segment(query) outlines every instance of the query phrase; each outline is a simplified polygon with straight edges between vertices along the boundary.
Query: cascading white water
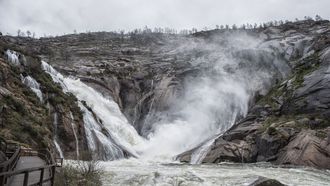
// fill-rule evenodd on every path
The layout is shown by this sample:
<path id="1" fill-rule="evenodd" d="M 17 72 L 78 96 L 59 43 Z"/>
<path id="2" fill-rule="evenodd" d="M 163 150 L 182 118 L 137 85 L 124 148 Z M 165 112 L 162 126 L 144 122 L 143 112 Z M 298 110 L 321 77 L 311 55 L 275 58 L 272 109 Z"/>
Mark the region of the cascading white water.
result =
<path id="1" fill-rule="evenodd" d="M 150 113 L 147 117 L 149 122 L 153 121 L 154 113 L 160 120 L 150 124 L 153 128 L 146 139 L 141 138 L 123 115 L 118 106 L 113 100 L 104 97 L 98 92 L 77 79 L 64 77 L 43 61 L 42 67 L 53 77 L 55 82 L 60 83 L 65 91 L 73 93 L 79 100 L 79 106 L 84 114 L 84 125 L 90 151 L 96 153 L 104 153 L 105 157 L 98 156 L 98 158 L 111 160 L 124 157 L 124 151 L 127 151 L 140 159 L 127 159 L 101 163 L 106 169 L 106 173 L 102 175 L 102 181 L 106 185 L 248 185 L 261 176 L 277 179 L 288 185 L 329 185 L 329 172 L 302 168 L 281 168 L 266 164 L 225 164 L 199 165 L 175 164 L 172 160 L 170 164 L 165 164 L 167 160 L 180 153 L 202 144 L 192 155 L 191 163 L 200 163 L 203 159 L 216 138 L 220 136 L 234 124 L 237 119 L 246 115 L 250 102 L 254 95 L 265 94 L 275 78 L 281 78 L 285 76 L 290 68 L 282 60 L 278 59 L 274 51 L 268 51 L 267 46 L 249 42 L 230 39 L 237 44 L 223 47 L 206 45 L 196 47 L 206 49 L 211 55 L 198 58 L 190 61 L 192 65 L 204 67 L 208 65 L 209 71 L 202 72 L 198 77 L 188 78 L 184 84 L 185 89 L 181 97 L 176 100 L 169 110 L 163 113 L 155 113 L 153 106 L 156 101 L 153 97 L 150 107 Z M 194 50 L 185 45 L 184 50 Z M 161 164 L 154 160 L 161 160 Z"/>
<path id="2" fill-rule="evenodd" d="M 110 138 L 103 133 L 100 124 L 89 110 L 81 103 L 79 103 L 79 107 L 80 107 L 84 115 L 83 117 L 84 121 L 84 126 L 87 140 L 89 149 L 92 153 L 93 157 L 99 159 L 112 160 L 122 158 L 124 157 L 124 154 L 122 150 L 117 145 L 112 142 Z"/>
<path id="3" fill-rule="evenodd" d="M 117 104 L 112 100 L 106 98 L 96 91 L 79 80 L 68 77 L 64 77 L 44 61 L 42 63 L 42 68 L 49 73 L 55 82 L 60 83 L 65 92 L 71 92 L 79 99 L 79 106 L 83 112 L 84 118 L 84 124 L 86 136 L 88 140 L 88 148 L 99 158 L 109 160 L 119 159 L 124 157 L 124 151 L 129 153 L 134 156 L 138 156 L 133 147 L 133 146 L 143 142 L 144 141 L 137 133 L 134 128 L 130 125 L 125 117 L 121 112 Z M 84 101 L 87 105 L 95 114 L 97 119 L 87 107 L 80 102 Z M 102 132 L 106 130 L 106 133 Z"/>
<path id="4" fill-rule="evenodd" d="M 18 56 L 18 53 L 15 51 L 10 50 L 8 49 L 5 53 L 9 62 L 13 65 L 15 66 L 19 66 L 20 64 Z"/>
<path id="5" fill-rule="evenodd" d="M 234 39 L 225 46 L 201 43 L 189 44 L 176 50 L 185 50 L 182 52 L 190 52 L 200 47 L 209 55 L 193 59 L 190 63 L 194 66 L 206 66 L 211 70 L 203 72 L 198 77 L 188 78 L 183 82 L 185 89 L 181 97 L 164 113 L 156 113 L 160 119 L 154 123 L 148 123 L 153 129 L 145 139 L 140 136 L 121 112 L 118 105 L 110 98 L 106 98 L 96 91 L 79 80 L 63 76 L 45 62 L 42 62 L 42 68 L 51 75 L 54 81 L 61 84 L 65 92 L 71 92 L 77 97 L 79 101 L 83 101 L 87 104 L 78 103 L 84 115 L 85 130 L 89 148 L 92 151 L 103 155 L 102 159 L 112 160 L 124 157 L 124 151 L 136 157 L 152 160 L 157 159 L 161 161 L 170 160 L 176 155 L 199 145 L 204 144 L 192 154 L 192 163 L 200 163 L 215 138 L 229 129 L 235 122 L 237 118 L 245 116 L 248 110 L 249 102 L 255 93 L 265 93 L 275 76 L 284 76 L 289 67 L 266 48 L 258 48 L 259 41 L 245 36 L 245 39 Z M 151 118 L 154 116 L 146 116 Z"/>
<path id="6" fill-rule="evenodd" d="M 27 86 L 36 94 L 40 101 L 41 102 L 43 102 L 43 97 L 42 92 L 41 92 L 39 83 L 33 78 L 30 76 L 23 77 L 22 75 L 22 79 L 21 77 L 23 83 Z"/>
<path id="7" fill-rule="evenodd" d="M 71 126 L 73 131 L 74 136 L 76 145 L 76 151 L 77 159 L 79 159 L 79 144 L 78 137 L 76 131 L 75 123 L 74 122 L 74 118 L 72 112 L 70 111 Z"/>
<path id="8" fill-rule="evenodd" d="M 204 142 L 202 146 L 193 153 L 192 159 L 192 163 L 200 163 L 207 152 L 214 139 L 229 129 L 235 123 L 237 118 L 243 117 L 247 114 L 249 103 L 255 94 L 265 94 L 270 87 L 274 77 L 283 78 L 290 69 L 284 61 L 279 59 L 270 49 L 264 46 L 262 48 L 258 47 L 260 41 L 241 35 L 234 38 L 226 38 L 226 45 L 214 43 L 196 42 L 180 43 L 180 47 L 170 53 L 192 53 L 196 50 L 206 54 L 189 61 L 192 66 L 205 67 L 210 70 L 201 71 L 200 75 L 196 77 L 187 77 L 182 86 L 184 88 L 183 95 L 175 100 L 168 110 L 164 112 L 156 113 L 151 112 L 151 116 L 147 116 L 148 120 L 155 116 L 154 123 L 147 123 L 152 129 L 148 136 L 148 142 L 143 145 L 136 147 L 143 157 L 154 160 L 157 156 L 161 159 L 172 157 L 187 150 L 194 148 Z"/>
<path id="9" fill-rule="evenodd" d="M 55 131 L 53 132 L 55 133 L 54 138 L 54 143 L 57 150 L 60 156 L 60 158 L 64 158 L 64 156 L 63 151 L 62 151 L 60 146 L 58 142 L 57 130 L 58 124 L 58 114 L 55 112 L 53 115 L 53 123 Z"/>

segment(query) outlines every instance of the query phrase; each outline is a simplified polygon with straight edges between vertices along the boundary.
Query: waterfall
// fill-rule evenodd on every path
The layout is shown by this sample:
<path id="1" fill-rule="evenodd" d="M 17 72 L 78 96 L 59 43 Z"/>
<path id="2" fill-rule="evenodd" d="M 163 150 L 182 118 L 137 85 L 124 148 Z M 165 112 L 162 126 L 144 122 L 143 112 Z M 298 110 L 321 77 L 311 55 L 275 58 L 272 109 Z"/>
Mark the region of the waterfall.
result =
<path id="1" fill-rule="evenodd" d="M 18 53 L 15 51 L 10 50 L 8 49 L 5 53 L 9 62 L 13 65 L 15 66 L 19 66 L 20 64 L 18 56 Z"/>
<path id="2" fill-rule="evenodd" d="M 190 163 L 193 164 L 200 164 L 207 154 L 211 146 L 217 138 L 221 136 L 224 132 L 228 130 L 230 126 L 234 125 L 237 117 L 237 115 L 234 115 L 238 113 L 237 111 L 234 111 L 235 114 L 232 115 L 232 119 L 229 125 L 227 125 L 227 128 L 223 129 L 220 128 L 218 132 L 219 132 L 218 135 L 215 136 L 210 139 L 206 140 L 201 146 L 194 150 L 194 151 L 191 156 L 191 160 Z"/>
<path id="3" fill-rule="evenodd" d="M 72 128 L 75 139 L 76 147 L 76 151 L 77 159 L 79 159 L 79 143 L 78 138 L 76 132 L 75 124 L 74 122 L 74 118 L 72 112 L 70 111 L 71 126 Z"/>
<path id="4" fill-rule="evenodd" d="M 188 60 L 190 65 L 186 65 L 188 69 L 198 69 L 201 73 L 191 75 L 187 74 L 181 82 L 180 88 L 185 87 L 174 100 L 170 100 L 172 104 L 164 111 L 150 110 L 143 124 L 147 126 L 147 131 L 143 131 L 147 137 L 147 142 L 141 146 L 136 147 L 143 157 L 149 159 L 172 157 L 176 155 L 199 146 L 192 155 L 192 163 L 200 163 L 207 153 L 214 140 L 229 129 L 238 119 L 246 116 L 251 101 L 256 94 L 264 94 L 269 90 L 275 79 L 280 79 L 286 76 L 290 70 L 290 68 L 282 57 L 269 47 L 265 46 L 259 47 L 261 41 L 246 35 L 238 35 L 231 38 L 218 38 L 220 42 L 213 42 L 212 44 L 202 41 L 192 41 L 180 43 L 178 47 L 170 51 L 171 53 L 194 54 L 197 52 L 204 54 Z M 166 94 L 166 90 L 162 90 L 161 94 Z M 199 145 L 204 142 L 202 146 Z"/>
<path id="5" fill-rule="evenodd" d="M 94 153 L 93 154 L 94 158 L 102 159 L 107 160 L 112 160 L 117 159 L 124 158 L 124 153 L 121 148 L 112 142 L 110 138 L 103 133 L 100 124 L 89 110 L 81 103 L 79 103 L 79 107 L 80 107 L 83 113 L 84 126 L 89 150 Z"/>
<path id="6" fill-rule="evenodd" d="M 152 97 L 149 113 L 144 122 L 142 128 L 152 128 L 143 131 L 145 138 L 139 136 L 136 130 L 127 120 L 121 111 L 118 105 L 111 97 L 107 98 L 97 91 L 79 80 L 71 77 L 65 77 L 45 62 L 42 62 L 42 68 L 51 75 L 54 81 L 60 83 L 65 92 L 69 92 L 76 96 L 79 101 L 79 107 L 83 112 L 84 126 L 89 150 L 97 154 L 95 158 L 110 160 L 122 158 L 128 154 L 132 156 L 150 160 L 171 160 L 174 156 L 199 146 L 192 155 L 192 163 L 200 163 L 203 159 L 216 138 L 223 134 L 235 123 L 237 119 L 246 116 L 251 101 L 256 94 L 264 94 L 269 90 L 275 79 L 283 78 L 291 70 L 287 63 L 271 49 L 264 46 L 260 47 L 260 42 L 245 36 L 241 38 L 229 38 L 226 44 L 212 45 L 208 43 L 182 43 L 175 52 L 192 53 L 199 51 L 205 55 L 195 57 L 189 61 L 189 66 L 200 70 L 199 74 L 184 77 L 179 84 L 184 88 L 179 96 L 174 96 L 168 109 L 164 111 L 156 111 L 158 102 L 157 97 Z M 167 91 L 157 87 L 163 87 L 160 81 L 158 86 L 153 81 L 153 86 L 163 96 Z"/>
<path id="7" fill-rule="evenodd" d="M 60 156 L 60 158 L 64 158 L 63 151 L 62 151 L 60 146 L 58 142 L 57 130 L 58 124 L 58 115 L 56 111 L 53 115 L 53 119 L 54 131 L 54 143 L 57 150 Z"/>
<path id="8" fill-rule="evenodd" d="M 99 152 L 99 158 L 107 160 L 119 159 L 124 157 L 125 152 L 133 156 L 137 157 L 138 155 L 133 146 L 138 144 L 143 143 L 143 139 L 138 135 L 133 126 L 130 125 L 125 117 L 121 112 L 118 105 L 111 99 L 106 98 L 92 88 L 83 83 L 78 79 L 74 79 L 69 77 L 65 77 L 58 72 L 44 61 L 42 61 L 42 67 L 46 72 L 50 74 L 54 81 L 60 83 L 65 92 L 70 92 L 78 98 L 79 102 L 79 106 L 83 113 L 84 124 L 86 136 L 88 143 L 88 148 L 93 152 Z M 83 103 L 82 102 L 86 103 L 86 107 Z"/>
<path id="9" fill-rule="evenodd" d="M 36 94 L 40 101 L 41 102 L 43 102 L 43 97 L 42 92 L 41 92 L 39 83 L 33 78 L 30 76 L 23 77 L 22 75 L 22 79 L 21 77 L 23 83 L 27 86 Z"/>
<path id="10" fill-rule="evenodd" d="M 59 83 L 65 92 L 67 92 L 68 91 L 66 86 L 63 81 L 64 80 L 64 76 L 55 70 L 54 68 L 44 61 L 41 61 L 41 65 L 42 69 L 48 73 L 52 78 L 55 83 Z"/>

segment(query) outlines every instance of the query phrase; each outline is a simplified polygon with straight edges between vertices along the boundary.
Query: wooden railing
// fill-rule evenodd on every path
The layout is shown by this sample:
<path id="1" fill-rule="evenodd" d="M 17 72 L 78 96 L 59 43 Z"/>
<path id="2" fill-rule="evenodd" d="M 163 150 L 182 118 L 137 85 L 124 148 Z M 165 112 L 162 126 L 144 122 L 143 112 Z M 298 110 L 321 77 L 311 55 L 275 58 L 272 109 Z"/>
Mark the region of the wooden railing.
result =
<path id="1" fill-rule="evenodd" d="M 0 164 L 0 175 L 6 172 L 10 172 L 14 170 L 18 161 L 20 156 L 21 150 L 20 146 L 15 145 L 17 144 L 7 143 L 5 140 L 1 139 L 1 148 L 2 152 L 4 152 L 9 159 L 8 160 L 1 163 Z M 7 184 L 8 180 L 7 177 L 4 176 L 0 176 L 0 184 L 1 186 Z M 15 146 L 10 148 L 9 147 L 9 146 Z"/>
<path id="2" fill-rule="evenodd" d="M 52 153 L 48 150 L 41 150 L 23 149 L 20 147 L 18 145 L 15 151 L 8 160 L 0 164 L 0 186 L 4 186 L 8 184 L 10 179 L 15 176 L 23 174 L 24 176 L 23 182 L 23 186 L 42 186 L 45 182 L 50 182 L 51 186 L 53 186 L 55 177 L 56 167 L 61 167 L 63 163 L 63 158 L 54 159 Z M 14 170 L 20 156 L 38 156 L 46 162 L 46 165 L 31 168 L 27 168 L 19 170 Z M 29 177 L 32 172 L 36 172 L 40 171 L 39 181 L 35 183 L 29 184 Z M 45 175 L 45 173 L 48 169 L 49 175 Z M 8 142 L 6 145 L 6 149 L 7 151 Z"/>

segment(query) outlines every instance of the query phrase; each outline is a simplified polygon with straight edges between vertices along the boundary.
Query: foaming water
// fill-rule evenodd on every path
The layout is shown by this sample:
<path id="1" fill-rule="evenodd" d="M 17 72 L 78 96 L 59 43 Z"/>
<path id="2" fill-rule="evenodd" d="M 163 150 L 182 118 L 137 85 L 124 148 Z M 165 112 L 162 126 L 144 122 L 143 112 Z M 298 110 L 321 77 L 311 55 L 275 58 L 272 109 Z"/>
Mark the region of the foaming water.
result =
<path id="1" fill-rule="evenodd" d="M 41 102 L 43 102 L 43 95 L 40 89 L 40 85 L 39 84 L 35 79 L 30 76 L 25 76 L 27 77 L 22 77 L 22 82 L 27 86 L 36 94 L 40 101 Z"/>
<path id="2" fill-rule="evenodd" d="M 237 119 L 246 116 L 251 101 L 255 95 L 266 93 L 276 79 L 284 78 L 288 73 L 290 68 L 283 59 L 270 49 L 265 46 L 258 47 L 261 41 L 255 39 L 247 36 L 238 36 L 234 38 L 226 38 L 218 42 L 206 43 L 203 41 L 195 41 L 184 43 L 180 43 L 178 48 L 170 51 L 170 53 L 194 54 L 197 51 L 204 55 L 191 59 L 189 63 L 193 67 L 197 67 L 200 71 L 199 75 L 185 77 L 181 85 L 184 89 L 182 95 L 175 98 L 168 110 L 159 112 L 151 110 L 147 116 L 148 120 L 145 124 L 152 130 L 141 132 L 148 133 L 147 137 L 148 141 L 142 146 L 137 146 L 138 151 L 141 153 L 141 157 L 148 159 L 169 159 L 178 154 L 202 144 L 204 144 L 194 152 L 191 163 L 200 163 L 207 152 L 214 139 L 225 132 L 235 123 Z"/>
<path id="3" fill-rule="evenodd" d="M 55 146 L 55 147 L 57 151 L 61 158 L 64 158 L 64 155 L 62 150 L 58 142 L 57 127 L 58 129 L 58 115 L 56 111 L 53 115 L 53 120 L 54 130 L 55 128 L 54 133 L 54 140 L 53 138 Z"/>
<path id="4" fill-rule="evenodd" d="M 192 165 L 171 163 L 171 164 L 158 163 L 147 161 L 132 159 L 126 159 L 110 162 L 101 162 L 99 166 L 106 171 L 102 176 L 103 185 L 107 186 L 122 185 L 163 185 L 205 186 L 211 186 L 226 185 L 230 186 L 235 185 L 248 185 L 255 181 L 260 176 L 275 179 L 290 186 L 308 186 L 312 185 L 323 186 L 329 185 L 330 181 L 330 171 L 322 171 L 309 168 L 284 168 L 272 166 L 269 164 L 224 164 L 202 165 Z"/>
<path id="5" fill-rule="evenodd" d="M 10 50 L 8 49 L 5 53 L 9 62 L 13 65 L 15 66 L 19 66 L 20 64 L 18 56 L 18 53 L 15 51 Z"/>
<path id="6" fill-rule="evenodd" d="M 69 92 L 75 95 L 79 101 L 79 106 L 83 113 L 84 125 L 87 140 L 89 149 L 96 159 L 111 160 L 119 159 L 125 157 L 125 152 L 133 156 L 137 157 L 138 155 L 133 147 L 138 144 L 144 142 L 144 139 L 138 135 L 134 128 L 130 125 L 125 117 L 121 112 L 117 104 L 112 100 L 104 97 L 98 92 L 85 84 L 78 79 L 74 79 L 69 77 L 65 77 L 45 62 L 42 62 L 42 68 L 51 75 L 54 81 L 60 84 L 65 92 Z"/>
<path id="7" fill-rule="evenodd" d="M 75 138 L 76 148 L 76 155 L 78 160 L 79 158 L 79 144 L 78 137 L 76 131 L 76 124 L 74 122 L 74 118 L 72 112 L 70 111 L 71 127 Z"/>
<path id="8" fill-rule="evenodd" d="M 141 137 L 124 116 L 116 103 L 111 98 L 107 98 L 78 79 L 63 76 L 46 63 L 42 63 L 43 69 L 51 75 L 54 81 L 60 83 L 65 92 L 71 92 L 79 99 L 79 106 L 83 113 L 85 132 L 89 150 L 95 155 L 95 159 L 110 160 L 117 160 L 109 162 L 100 162 L 105 171 L 102 177 L 103 185 L 211 185 L 249 185 L 260 176 L 276 179 L 287 185 L 330 185 L 330 172 L 300 167 L 290 168 L 275 167 L 268 164 L 228 164 L 196 165 L 202 161 L 215 139 L 228 130 L 238 119 L 243 117 L 247 114 L 249 105 L 253 100 L 254 96 L 266 93 L 274 82 L 283 78 L 289 73 L 290 69 L 284 60 L 278 56 L 276 52 L 248 37 L 238 37 L 236 38 L 228 38 L 226 45 L 208 44 L 202 42 L 184 43 L 168 53 L 188 53 L 198 48 L 207 54 L 193 59 L 189 62 L 191 66 L 203 70 L 196 76 L 187 76 L 179 86 L 185 87 L 181 95 L 174 100 L 169 109 L 165 111 L 157 111 L 153 105 L 157 104 L 157 98 L 152 99 L 145 124 L 152 129 L 143 131 L 146 138 Z M 176 154 L 195 148 L 192 157 L 191 164 L 180 164 L 172 159 Z M 136 158 L 125 159 L 127 153 Z M 69 160 L 68 163 L 76 163 Z"/>
<path id="9" fill-rule="evenodd" d="M 117 103 L 113 100 L 104 96 L 78 79 L 63 76 L 45 62 L 42 62 L 42 68 L 52 76 L 53 80 L 61 85 L 64 91 L 73 93 L 80 101 L 79 106 L 84 114 L 84 125 L 89 148 L 95 154 L 95 158 L 106 160 L 112 160 L 126 157 L 125 154 L 147 160 L 154 160 L 169 161 L 179 154 L 203 144 L 192 155 L 192 163 L 201 163 L 214 139 L 226 131 L 240 118 L 244 117 L 247 113 L 250 102 L 256 94 L 263 94 L 267 92 L 275 78 L 282 78 L 286 75 L 289 68 L 284 61 L 278 58 L 276 54 L 265 47 L 258 48 L 259 41 L 254 40 L 246 36 L 244 40 L 226 38 L 227 44 L 223 45 L 218 43 L 209 44 L 204 42 L 184 43 L 170 53 L 192 53 L 198 49 L 204 56 L 193 58 L 190 62 L 190 66 L 201 69 L 197 76 L 187 76 L 182 80 L 181 85 L 184 89 L 179 97 L 174 96 L 175 99 L 168 110 L 159 112 L 153 109 L 154 99 L 152 103 L 145 124 L 152 129 L 143 131 L 147 139 L 140 136 L 135 129 L 128 121 L 121 111 Z"/>

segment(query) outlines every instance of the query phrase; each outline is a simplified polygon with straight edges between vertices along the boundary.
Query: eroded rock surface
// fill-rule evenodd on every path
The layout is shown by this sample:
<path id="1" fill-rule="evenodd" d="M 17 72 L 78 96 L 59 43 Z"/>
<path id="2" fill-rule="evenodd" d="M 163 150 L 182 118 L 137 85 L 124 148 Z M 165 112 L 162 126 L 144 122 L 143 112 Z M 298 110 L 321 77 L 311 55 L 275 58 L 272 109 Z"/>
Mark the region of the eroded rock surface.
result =
<path id="1" fill-rule="evenodd" d="M 329 99 L 330 92 L 329 85 L 330 54 L 329 49 L 330 27 L 327 23 L 320 32 L 312 31 L 303 27 L 295 28 L 285 32 L 283 31 L 289 28 L 284 27 L 277 31 L 279 35 L 288 33 L 296 35 L 295 40 L 300 37 L 305 38 L 297 42 L 293 42 L 292 47 L 287 48 L 286 56 L 292 68 L 292 73 L 287 79 L 278 83 L 266 96 L 261 96 L 256 105 L 251 108 L 246 118 L 237 123 L 228 131 L 214 141 L 201 163 L 216 163 L 225 161 L 242 162 L 254 162 L 265 161 L 272 162 L 276 164 L 288 164 L 309 166 L 330 169 L 330 151 L 329 147 L 330 135 L 329 108 L 330 104 Z M 199 148 L 195 148 L 178 156 L 181 161 L 190 162 L 194 153 Z M 305 43 L 310 43 L 309 53 L 303 52 Z M 291 37 L 283 39 L 288 41 Z M 269 43 L 275 41 L 270 39 Z M 303 42 L 306 38 L 309 41 Z"/>
<path id="2" fill-rule="evenodd" d="M 141 136 L 147 137 L 154 129 L 151 124 L 162 119 L 160 113 L 168 113 L 174 120 L 177 116 L 168 112 L 172 104 L 180 101 L 186 85 L 185 81 L 193 82 L 196 78 L 207 74 L 211 76 L 216 73 L 214 64 L 221 56 L 214 55 L 217 50 L 228 43 L 220 38 L 241 36 L 242 35 L 262 41 L 258 45 L 256 50 L 247 49 L 241 50 L 227 50 L 226 54 L 231 55 L 233 60 L 241 61 L 235 66 L 228 65 L 222 68 L 228 74 L 238 73 L 243 68 L 250 78 L 258 70 L 262 71 L 266 69 L 273 78 L 262 85 L 264 88 L 257 91 L 249 90 L 253 95 L 250 100 L 249 111 L 246 116 L 238 116 L 239 120 L 227 132 L 215 139 L 201 163 L 216 163 L 224 161 L 245 162 L 267 161 L 280 164 L 308 165 L 323 168 L 329 168 L 329 145 L 330 141 L 329 124 L 330 89 L 329 85 L 330 43 L 330 25 L 328 21 L 302 21 L 264 29 L 231 31 L 225 30 L 217 30 L 202 32 L 187 36 L 159 34 L 125 35 L 124 37 L 114 33 L 89 33 L 37 39 L 2 36 L 1 41 L 6 44 L 0 46 L 3 52 L 8 48 L 13 48 L 23 51 L 28 56 L 39 56 L 51 64 L 63 74 L 77 77 L 106 96 L 116 101 L 125 115 Z M 70 129 L 68 112 L 72 111 L 74 115 L 74 121 L 78 122 L 81 148 L 86 148 L 82 120 L 72 97 L 66 99 L 71 99 L 72 107 L 59 98 L 64 96 L 55 87 L 53 91 L 48 91 L 48 86 L 42 84 L 42 90 L 47 96 L 52 105 L 46 119 L 40 118 L 49 122 L 48 131 L 51 127 L 52 115 L 56 110 L 60 117 L 58 128 L 60 132 L 63 145 L 67 154 L 72 154 L 74 150 L 73 135 Z M 15 94 L 15 90 L 6 79 L 11 78 L 9 67 L 2 68 L 0 94 L 4 96 Z M 193 154 L 199 146 L 178 156 L 181 161 L 190 162 Z M 51 143 L 51 133 L 47 131 L 50 136 L 47 144 Z M 1 58 L 1 64 L 5 64 L 5 60 Z M 281 65 L 283 60 L 288 65 Z M 17 70 L 24 71 L 24 63 L 23 67 Z M 23 60 L 29 64 L 30 59 Z M 222 80 L 214 78 L 214 82 Z M 209 63 L 200 62 L 205 60 Z"/>

